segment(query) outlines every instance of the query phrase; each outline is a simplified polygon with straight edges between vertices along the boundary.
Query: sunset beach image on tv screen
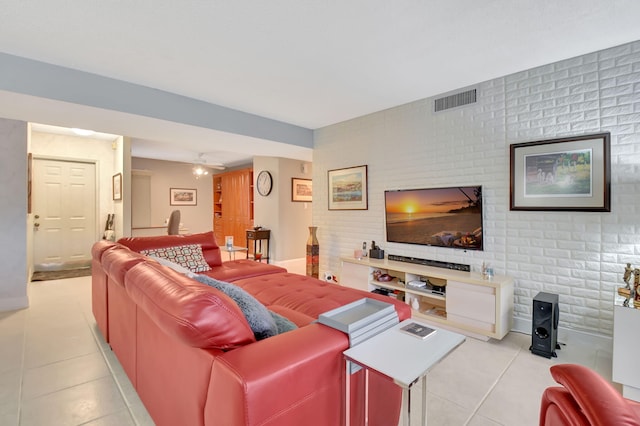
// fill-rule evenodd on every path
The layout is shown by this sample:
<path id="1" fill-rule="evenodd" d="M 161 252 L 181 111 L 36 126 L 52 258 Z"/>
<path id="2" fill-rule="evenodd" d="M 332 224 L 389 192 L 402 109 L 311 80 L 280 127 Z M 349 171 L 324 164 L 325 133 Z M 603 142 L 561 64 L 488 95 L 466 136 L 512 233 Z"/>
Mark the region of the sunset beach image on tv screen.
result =
<path id="1" fill-rule="evenodd" d="M 385 206 L 387 237 L 387 241 L 405 243 L 478 250 L 482 250 L 482 186 L 463 187 L 399 190 L 385 192 Z"/>

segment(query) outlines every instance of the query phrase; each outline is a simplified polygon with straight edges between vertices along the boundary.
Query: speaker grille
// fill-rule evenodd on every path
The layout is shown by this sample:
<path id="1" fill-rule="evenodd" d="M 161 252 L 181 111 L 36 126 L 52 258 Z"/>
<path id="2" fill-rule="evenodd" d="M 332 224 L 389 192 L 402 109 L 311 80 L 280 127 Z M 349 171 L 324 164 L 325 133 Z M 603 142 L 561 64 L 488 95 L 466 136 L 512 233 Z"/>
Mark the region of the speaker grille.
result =
<path id="1" fill-rule="evenodd" d="M 473 89 L 467 91 L 458 93 L 437 99 L 434 102 L 434 111 L 438 112 L 457 107 L 477 102 L 477 89 Z"/>

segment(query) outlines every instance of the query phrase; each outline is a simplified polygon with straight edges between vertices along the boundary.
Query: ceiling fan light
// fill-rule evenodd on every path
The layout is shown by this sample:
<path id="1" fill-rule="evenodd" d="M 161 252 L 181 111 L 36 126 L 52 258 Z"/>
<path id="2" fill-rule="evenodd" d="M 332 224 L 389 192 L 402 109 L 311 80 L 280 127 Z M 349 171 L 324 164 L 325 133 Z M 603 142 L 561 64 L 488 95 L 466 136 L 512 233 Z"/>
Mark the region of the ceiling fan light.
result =
<path id="1" fill-rule="evenodd" d="M 208 170 L 207 170 L 201 166 L 194 166 L 193 169 L 193 173 L 195 176 L 197 178 L 208 175 Z"/>

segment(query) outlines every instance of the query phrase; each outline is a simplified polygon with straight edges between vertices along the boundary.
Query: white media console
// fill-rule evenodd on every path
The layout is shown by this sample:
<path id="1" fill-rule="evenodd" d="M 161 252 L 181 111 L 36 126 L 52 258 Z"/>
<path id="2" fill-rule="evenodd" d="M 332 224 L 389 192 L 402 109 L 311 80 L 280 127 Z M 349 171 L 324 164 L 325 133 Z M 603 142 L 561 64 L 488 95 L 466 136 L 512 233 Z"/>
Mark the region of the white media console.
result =
<path id="1" fill-rule="evenodd" d="M 342 267 L 339 284 L 367 291 L 390 291 L 390 296 L 404 301 L 413 307 L 413 317 L 448 328 L 452 328 L 474 337 L 488 340 L 488 338 L 502 339 L 511 329 L 513 317 L 514 281 L 512 277 L 496 275 L 486 280 L 478 273 L 385 259 L 357 258 L 343 257 L 341 259 Z M 384 282 L 373 279 L 376 271 L 392 276 L 393 280 Z M 418 287 L 420 282 L 427 284 L 427 287 Z"/>

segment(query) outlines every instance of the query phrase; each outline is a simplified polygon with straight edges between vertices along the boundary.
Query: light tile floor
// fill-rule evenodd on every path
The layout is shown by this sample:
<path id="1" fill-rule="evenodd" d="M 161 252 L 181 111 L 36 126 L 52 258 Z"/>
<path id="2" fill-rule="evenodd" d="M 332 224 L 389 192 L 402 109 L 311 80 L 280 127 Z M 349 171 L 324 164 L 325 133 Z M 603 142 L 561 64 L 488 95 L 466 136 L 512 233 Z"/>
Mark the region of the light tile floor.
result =
<path id="1" fill-rule="evenodd" d="M 0 313 L 0 425 L 12 426 L 75 425 L 107 426 L 152 425 L 152 421 L 136 394 L 117 360 L 98 332 L 91 310 L 90 297 L 90 276 L 63 280 L 36 282 L 29 284 L 30 307 L 24 310 Z M 554 384 L 548 372 L 549 367 L 556 363 L 575 362 L 591 367 L 607 378 L 611 377 L 611 349 L 598 349 L 585 342 L 567 342 L 558 353 L 558 358 L 549 360 L 529 353 L 530 335 L 511 333 L 501 341 L 484 342 L 471 338 L 436 366 L 427 377 L 428 424 L 433 425 L 459 425 L 482 426 L 509 425 L 537 425 L 540 396 L 546 387 Z M 417 385 L 413 395 L 419 399 L 421 386 Z"/>

